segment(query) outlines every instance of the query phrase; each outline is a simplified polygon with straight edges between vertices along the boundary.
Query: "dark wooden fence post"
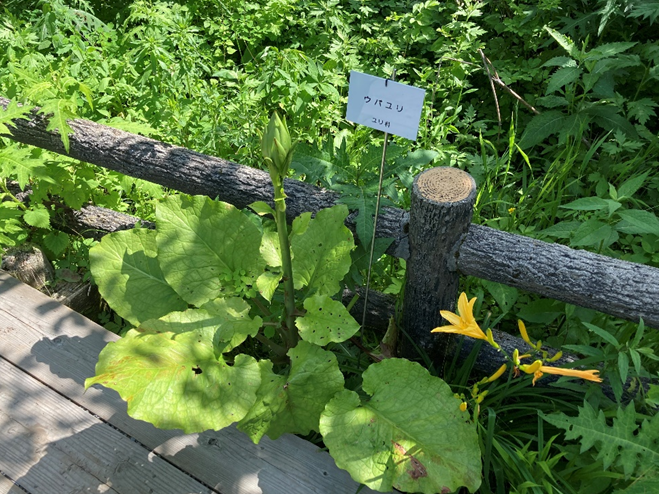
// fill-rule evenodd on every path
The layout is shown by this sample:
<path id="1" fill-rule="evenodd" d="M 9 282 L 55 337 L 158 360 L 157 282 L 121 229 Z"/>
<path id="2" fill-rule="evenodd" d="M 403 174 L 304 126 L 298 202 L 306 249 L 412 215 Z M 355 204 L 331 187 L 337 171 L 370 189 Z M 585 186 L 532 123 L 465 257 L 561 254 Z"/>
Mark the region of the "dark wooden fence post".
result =
<path id="1" fill-rule="evenodd" d="M 448 342 L 446 335 L 430 334 L 432 329 L 443 324 L 439 310 L 455 310 L 459 287 L 459 274 L 457 270 L 456 257 L 460 242 L 470 226 L 476 194 L 475 180 L 467 173 L 457 168 L 439 167 L 425 171 L 414 179 L 411 201 L 409 235 L 410 256 L 407 262 L 407 279 L 405 287 L 402 326 L 411 339 L 401 338 L 401 355 L 410 358 L 419 358 L 411 341 L 426 352 L 434 362 L 442 357 Z"/>

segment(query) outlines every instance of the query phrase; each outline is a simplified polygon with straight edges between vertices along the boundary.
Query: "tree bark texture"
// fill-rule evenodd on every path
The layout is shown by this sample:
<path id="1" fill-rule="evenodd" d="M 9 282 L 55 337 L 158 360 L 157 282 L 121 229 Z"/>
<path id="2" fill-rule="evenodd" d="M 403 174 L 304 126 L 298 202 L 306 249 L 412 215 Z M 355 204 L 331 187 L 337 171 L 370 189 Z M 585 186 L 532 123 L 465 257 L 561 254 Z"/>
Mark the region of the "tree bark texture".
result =
<path id="1" fill-rule="evenodd" d="M 642 317 L 647 326 L 659 328 L 659 269 L 570 248 L 496 230 L 485 226 L 472 225 L 458 250 L 457 267 L 462 274 L 490 280 L 572 304 L 593 309 L 636 322 Z"/>
<path id="2" fill-rule="evenodd" d="M 647 326 L 659 328 L 659 269 L 543 242 L 477 225 L 472 225 L 460 247 L 457 265 L 461 273 L 503 283 L 559 300 L 635 321 L 643 317 Z M 202 194 L 218 198 L 242 208 L 258 199 L 272 204 L 272 186 L 266 172 L 84 120 L 75 120 L 68 122 L 75 131 L 70 136 L 70 152 L 66 153 L 58 133 L 46 131 L 47 120 L 34 109 L 29 120 L 17 119 L 11 135 L 5 136 L 17 141 L 46 149 L 191 194 Z M 302 212 L 314 212 L 335 204 L 338 197 L 336 193 L 294 180 L 286 180 L 285 185 L 289 196 L 287 214 L 289 221 Z M 377 236 L 395 238 L 387 253 L 404 259 L 409 258 L 407 229 L 410 215 L 401 209 L 385 208 L 379 218 Z M 354 232 L 356 213 L 351 213 L 346 223 Z M 0 96 L 0 107 L 5 109 L 10 101 Z"/>
<path id="3" fill-rule="evenodd" d="M 424 350 L 433 361 L 442 356 L 449 339 L 446 335 L 430 334 L 432 329 L 443 324 L 439 310 L 454 310 L 459 288 L 459 274 L 456 267 L 455 258 L 460 239 L 465 235 L 470 225 L 476 193 L 476 183 L 469 174 L 456 168 L 441 167 L 428 170 L 417 176 L 414 181 L 411 200 L 409 235 L 410 256 L 407 262 L 407 277 L 404 294 L 402 325 L 409 338 L 402 341 L 401 351 L 403 356 L 410 358 L 419 357 L 412 342 Z"/>
<path id="4" fill-rule="evenodd" d="M 232 204 L 239 208 L 243 208 L 256 201 L 264 201 L 274 207 L 272 183 L 267 172 L 165 143 L 82 119 L 70 120 L 69 124 L 74 132 L 69 135 L 70 147 L 67 153 L 58 133 L 46 131 L 47 119 L 34 108 L 30 120 L 20 119 L 14 120 L 15 127 L 11 127 L 11 135 L 5 135 L 13 140 L 41 148 L 190 194 L 206 195 Z M 288 197 L 286 214 L 289 222 L 304 212 L 314 212 L 335 205 L 340 197 L 337 193 L 295 180 L 286 179 L 284 187 Z M 394 208 L 383 208 L 378 223 L 377 237 L 395 238 L 387 252 L 393 255 L 405 256 L 407 236 L 403 231 L 409 215 L 404 211 Z M 346 224 L 354 233 L 356 212 L 348 217 Z M 5 110 L 11 100 L 0 97 L 0 106 Z"/>

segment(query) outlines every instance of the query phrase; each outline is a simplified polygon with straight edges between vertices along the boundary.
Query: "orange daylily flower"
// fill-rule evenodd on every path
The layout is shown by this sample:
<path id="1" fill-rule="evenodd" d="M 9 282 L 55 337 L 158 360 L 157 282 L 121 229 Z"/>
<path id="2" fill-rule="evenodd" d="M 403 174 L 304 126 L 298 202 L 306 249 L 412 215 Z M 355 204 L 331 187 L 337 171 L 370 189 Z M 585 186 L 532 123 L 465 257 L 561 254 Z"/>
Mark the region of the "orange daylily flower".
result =
<path id="1" fill-rule="evenodd" d="M 532 364 L 519 366 L 520 369 L 529 374 L 534 374 L 533 385 L 545 374 L 552 374 L 556 375 L 576 377 L 595 382 L 602 382 L 602 380 L 599 376 L 599 370 L 582 370 L 561 368 L 559 367 L 543 366 L 541 361 L 538 360 Z"/>
<path id="2" fill-rule="evenodd" d="M 458 302 L 458 314 L 448 311 L 440 311 L 441 316 L 451 324 L 435 328 L 430 332 L 437 333 L 441 332 L 446 333 L 460 334 L 477 339 L 488 340 L 486 335 L 477 324 L 473 314 L 473 307 L 477 299 L 475 297 L 468 301 L 467 296 L 464 292 L 460 294 Z"/>

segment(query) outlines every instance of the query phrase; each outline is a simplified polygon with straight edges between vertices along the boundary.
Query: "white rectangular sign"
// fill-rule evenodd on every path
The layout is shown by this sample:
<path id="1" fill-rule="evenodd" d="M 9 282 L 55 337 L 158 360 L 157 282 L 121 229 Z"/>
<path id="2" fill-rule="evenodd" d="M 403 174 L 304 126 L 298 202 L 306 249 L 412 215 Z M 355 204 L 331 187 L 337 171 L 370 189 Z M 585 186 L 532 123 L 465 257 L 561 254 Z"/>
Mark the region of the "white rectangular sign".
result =
<path id="1" fill-rule="evenodd" d="M 351 70 L 346 119 L 353 122 L 412 140 L 416 140 L 426 90 Z"/>

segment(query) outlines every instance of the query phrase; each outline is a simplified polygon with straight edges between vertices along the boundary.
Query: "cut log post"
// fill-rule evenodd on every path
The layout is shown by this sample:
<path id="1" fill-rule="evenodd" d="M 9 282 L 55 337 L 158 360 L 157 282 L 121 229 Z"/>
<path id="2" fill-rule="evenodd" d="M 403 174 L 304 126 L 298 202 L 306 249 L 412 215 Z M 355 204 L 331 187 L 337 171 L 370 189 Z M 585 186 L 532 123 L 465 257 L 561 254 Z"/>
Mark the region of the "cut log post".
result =
<path id="1" fill-rule="evenodd" d="M 414 344 L 423 349 L 434 362 L 442 355 L 449 340 L 442 335 L 430 334 L 430 330 L 442 324 L 441 310 L 454 310 L 459 288 L 459 276 L 455 259 L 460 242 L 470 226 L 476 194 L 476 181 L 467 173 L 457 168 L 439 167 L 425 171 L 415 178 L 412 192 L 409 231 L 409 244 L 410 254 L 407 263 L 407 279 L 405 284 L 402 326 L 409 337 L 402 340 L 401 355 L 410 358 L 419 358 Z"/>

